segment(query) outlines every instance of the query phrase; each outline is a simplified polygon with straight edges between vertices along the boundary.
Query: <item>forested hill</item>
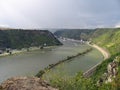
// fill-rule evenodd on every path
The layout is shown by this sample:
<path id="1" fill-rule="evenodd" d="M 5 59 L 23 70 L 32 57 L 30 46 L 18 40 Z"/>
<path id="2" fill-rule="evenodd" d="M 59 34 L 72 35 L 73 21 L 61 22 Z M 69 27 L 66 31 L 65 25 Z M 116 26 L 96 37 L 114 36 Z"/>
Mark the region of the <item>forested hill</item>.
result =
<path id="1" fill-rule="evenodd" d="M 26 48 L 34 46 L 41 46 L 45 44 L 48 46 L 57 45 L 61 45 L 61 42 L 57 39 L 56 39 L 52 33 L 47 30 L 31 30 L 15 29 L 0 29 L 0 48 L 8 48 L 17 49 Z"/>
<path id="2" fill-rule="evenodd" d="M 111 32 L 115 33 L 115 32 L 120 30 L 120 29 L 112 28 L 99 28 L 95 29 L 65 29 L 56 31 L 54 34 L 55 35 L 58 37 L 63 37 L 75 39 L 81 40 L 79 39 L 87 40 L 91 40 L 92 38 L 96 38 L 106 33 L 113 33 Z"/>
<path id="3" fill-rule="evenodd" d="M 88 39 L 95 30 L 91 29 L 62 29 L 64 30 L 59 30 L 54 33 L 54 35 L 56 35 L 58 37 L 62 37 L 76 39 L 86 39 L 84 40 Z"/>

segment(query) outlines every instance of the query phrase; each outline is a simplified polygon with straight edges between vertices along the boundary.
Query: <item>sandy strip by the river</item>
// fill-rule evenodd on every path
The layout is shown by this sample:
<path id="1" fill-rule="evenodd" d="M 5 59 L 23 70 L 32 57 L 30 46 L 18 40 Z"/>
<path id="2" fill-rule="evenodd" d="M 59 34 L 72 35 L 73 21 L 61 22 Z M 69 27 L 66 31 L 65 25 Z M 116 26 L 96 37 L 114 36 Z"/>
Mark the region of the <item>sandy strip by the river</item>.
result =
<path id="1" fill-rule="evenodd" d="M 99 45 L 93 44 L 92 45 L 88 43 L 88 45 L 94 48 L 95 48 L 101 52 L 104 57 L 104 61 L 105 60 L 109 58 L 110 58 L 110 53 L 106 50 L 101 47 L 97 46 Z M 103 61 L 100 62 L 94 66 L 90 68 L 90 69 L 83 73 L 84 76 L 87 77 L 91 76 L 94 71 L 96 70 L 97 66 L 101 64 L 102 62 Z"/>
<path id="2" fill-rule="evenodd" d="M 110 57 L 110 53 L 106 50 L 102 48 L 95 44 L 91 44 L 93 45 L 89 44 L 89 46 L 93 47 L 100 51 L 104 57 L 104 60 L 108 59 Z"/>

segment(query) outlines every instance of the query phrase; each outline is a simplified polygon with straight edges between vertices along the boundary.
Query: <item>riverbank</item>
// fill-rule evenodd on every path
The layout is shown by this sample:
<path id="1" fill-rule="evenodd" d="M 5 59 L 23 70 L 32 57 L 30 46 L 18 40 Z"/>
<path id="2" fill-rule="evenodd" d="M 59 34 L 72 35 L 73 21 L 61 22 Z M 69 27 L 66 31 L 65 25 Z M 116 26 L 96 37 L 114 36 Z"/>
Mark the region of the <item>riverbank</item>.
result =
<path id="1" fill-rule="evenodd" d="M 104 57 L 104 60 L 108 59 L 109 57 L 110 59 L 110 53 L 106 50 L 102 48 L 95 44 L 91 44 L 87 43 L 88 45 L 92 47 L 97 49 L 97 50 L 101 52 Z M 90 69 L 83 73 L 83 76 L 86 77 L 90 77 L 96 69 L 98 65 L 99 65 L 103 62 L 102 61 L 100 62 L 94 66 L 90 68 Z"/>
<path id="2" fill-rule="evenodd" d="M 108 59 L 109 57 L 110 59 L 110 53 L 106 50 L 102 48 L 95 44 L 90 45 L 92 44 L 87 44 L 90 46 L 94 48 L 95 48 L 101 52 L 104 57 L 104 60 Z"/>
<path id="3" fill-rule="evenodd" d="M 20 54 L 21 53 L 28 52 L 32 51 L 39 50 L 41 49 L 42 51 L 41 47 L 31 47 L 29 48 L 24 48 L 20 50 L 15 49 L 11 51 L 12 53 L 11 54 L 6 52 L 5 52 L 1 54 L 0 53 L 0 57 L 8 56 L 11 55 Z M 55 46 L 47 46 L 42 49 L 44 49 L 50 48 Z"/>

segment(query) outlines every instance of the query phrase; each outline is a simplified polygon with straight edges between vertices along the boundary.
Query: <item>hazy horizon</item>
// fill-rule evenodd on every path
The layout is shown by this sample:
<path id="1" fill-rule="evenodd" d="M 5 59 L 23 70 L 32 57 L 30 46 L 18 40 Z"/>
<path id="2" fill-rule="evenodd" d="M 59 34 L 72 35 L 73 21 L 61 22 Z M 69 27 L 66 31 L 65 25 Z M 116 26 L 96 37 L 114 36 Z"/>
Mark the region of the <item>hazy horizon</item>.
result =
<path id="1" fill-rule="evenodd" d="M 107 28 L 111 27 L 112 28 L 116 27 L 120 27 L 120 14 L 119 9 L 120 11 L 120 1 L 118 0 L 100 0 L 102 1 L 94 0 L 26 0 L 22 1 L 18 0 L 0 0 L 0 12 L 1 10 L 0 19 L 0 27 L 20 28 L 24 28 L 26 29 L 30 28 L 41 29 L 49 29 L 47 28 L 54 29 L 65 29 L 63 28 L 71 29 L 75 28 L 76 29 L 82 29 L 91 28 L 89 29 L 96 28 Z"/>

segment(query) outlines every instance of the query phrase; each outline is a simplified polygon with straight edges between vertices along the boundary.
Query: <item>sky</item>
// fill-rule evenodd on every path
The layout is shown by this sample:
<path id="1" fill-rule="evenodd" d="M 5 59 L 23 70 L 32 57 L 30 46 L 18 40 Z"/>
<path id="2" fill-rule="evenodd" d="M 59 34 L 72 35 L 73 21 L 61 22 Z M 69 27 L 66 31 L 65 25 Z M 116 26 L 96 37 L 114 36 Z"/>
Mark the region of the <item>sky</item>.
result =
<path id="1" fill-rule="evenodd" d="M 22 28 L 94 28 L 113 27 L 120 27 L 120 0 L 0 0 L 0 27 Z"/>

